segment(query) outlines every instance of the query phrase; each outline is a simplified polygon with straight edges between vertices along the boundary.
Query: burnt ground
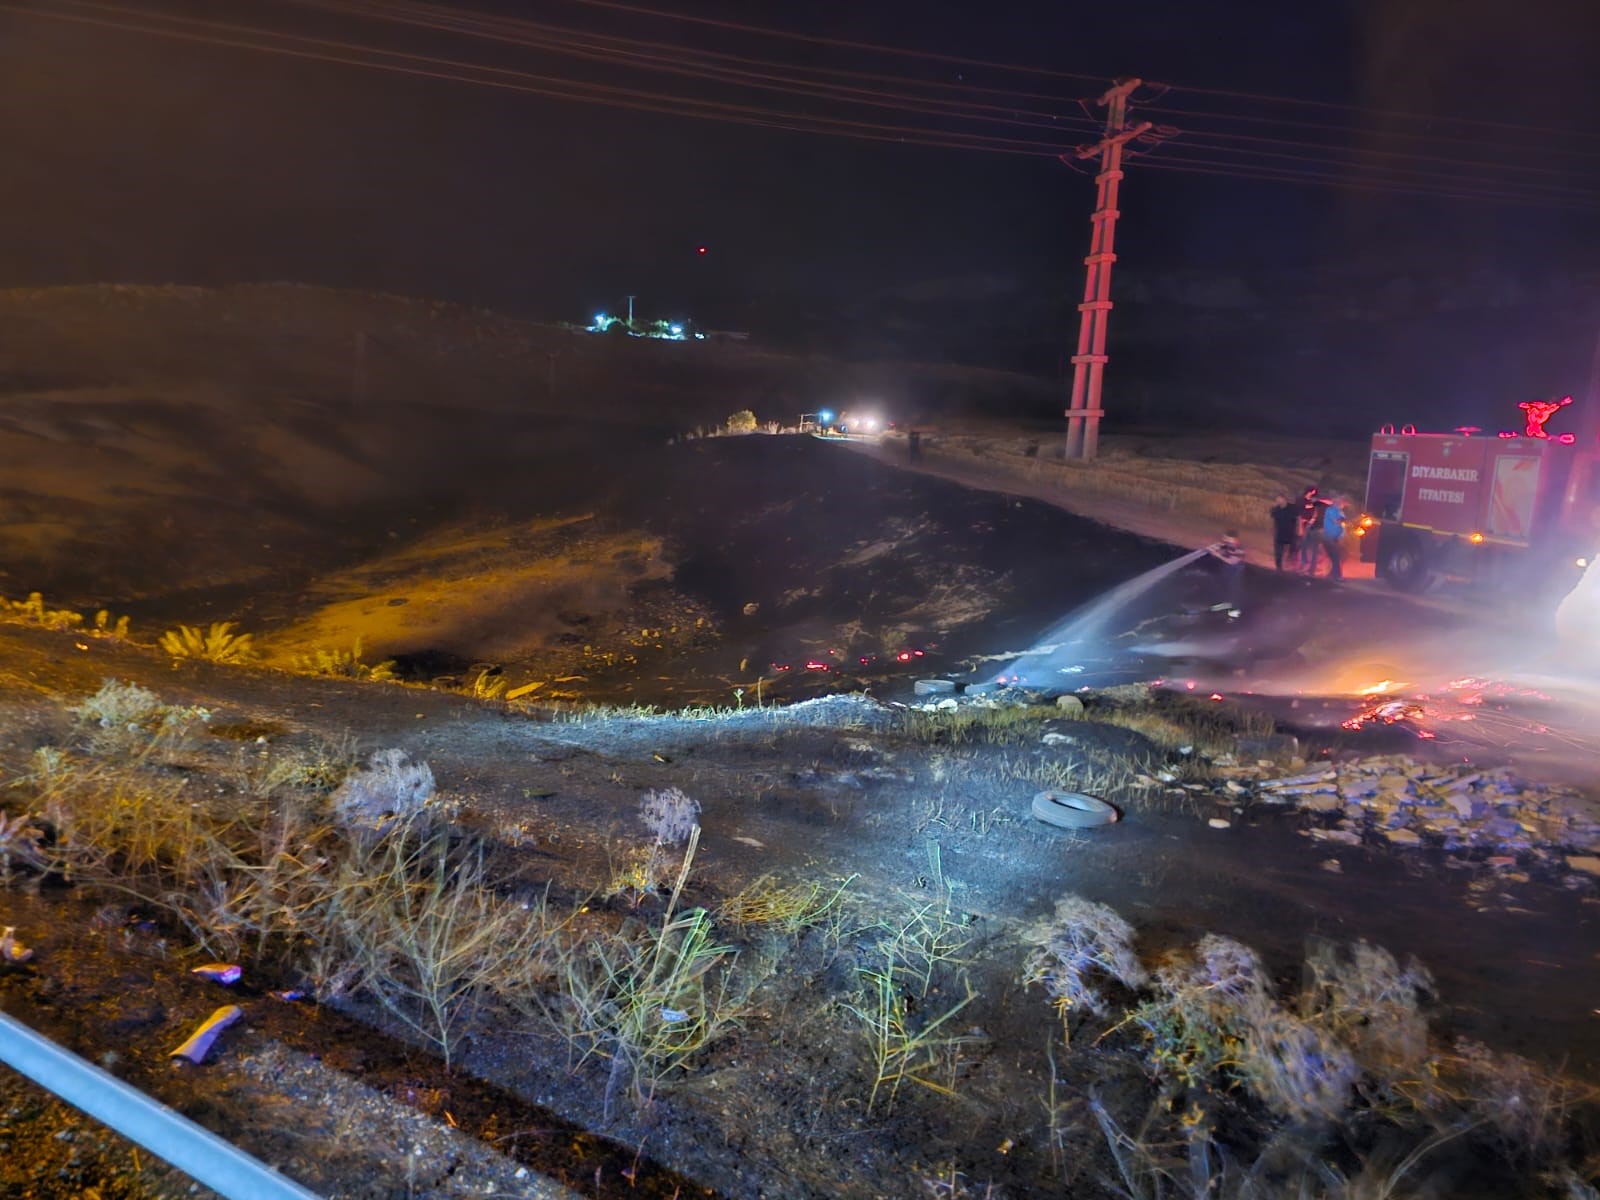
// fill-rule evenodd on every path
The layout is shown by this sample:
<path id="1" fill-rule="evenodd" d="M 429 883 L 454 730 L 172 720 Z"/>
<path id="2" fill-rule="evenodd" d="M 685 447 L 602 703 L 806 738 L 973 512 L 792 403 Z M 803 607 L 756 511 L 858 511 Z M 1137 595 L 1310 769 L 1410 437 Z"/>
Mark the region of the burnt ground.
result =
<path id="1" fill-rule="evenodd" d="M 212 711 L 211 734 L 167 769 L 206 795 L 260 758 L 318 752 L 349 768 L 359 753 L 396 746 L 429 763 L 465 830 L 486 838 L 512 892 L 581 904 L 616 925 L 659 917 L 659 899 L 598 898 L 641 839 L 640 795 L 671 785 L 700 801 L 701 844 L 685 897 L 712 910 L 755 878 L 851 884 L 850 919 L 790 940 L 733 932 L 740 967 L 762 981 L 733 1030 L 642 1107 L 621 1101 L 604 1062 L 579 1062 L 546 1025 L 509 1013 L 475 1031 L 453 1069 L 406 1041 L 358 994 L 326 1005 L 278 1003 L 266 994 L 300 979 L 246 977 L 246 1017 L 202 1070 L 172 1071 L 164 1055 L 221 999 L 191 976 L 193 938 L 137 904 L 16 877 L 0 905 L 37 957 L 0 973 L 4 1006 L 332 1196 L 534 1194 L 520 1163 L 588 1195 L 856 1196 L 1117 1194 L 1106 1143 L 1085 1107 L 1092 1090 L 1127 1118 L 1147 1093 L 1131 1048 L 1081 1037 L 1062 1055 L 1060 1025 L 1040 991 L 1021 987 L 1022 929 L 1068 890 L 1114 906 L 1133 922 L 1148 955 L 1216 930 L 1258 947 L 1280 983 L 1295 983 L 1308 937 L 1367 938 L 1432 968 L 1434 1025 L 1593 1079 L 1600 1062 L 1594 892 L 1528 865 L 1524 882 L 1423 849 L 1325 845 L 1303 836 L 1310 818 L 1201 784 L 1179 798 L 1108 783 L 1123 821 L 1076 837 L 1032 823 L 1026 808 L 1042 777 L 1095 786 L 1114 768 L 1186 770 L 1182 756 L 1108 723 L 1062 720 L 1026 742 L 970 743 L 921 732 L 905 709 L 915 678 L 990 678 L 1081 604 L 1176 555 L 1173 545 L 1115 532 L 1036 500 L 917 475 L 808 437 L 681 438 L 749 404 L 764 421 L 817 406 L 791 389 L 793 364 L 741 360 L 734 372 L 669 365 L 659 347 L 611 353 L 561 334 L 496 331 L 416 305 L 332 316 L 273 288 L 239 297 L 112 291 L 82 299 L 9 295 L 15 329 L 0 435 L 5 598 L 131 616 L 134 642 L 0 623 L 0 779 L 17 781 L 35 749 L 72 743 L 64 710 L 115 677 Z M 1199 566 L 1131 605 L 1116 638 L 1052 684 L 1079 687 L 1161 676 L 1238 697 L 1259 678 L 1345 667 L 1376 683 L 1382 643 L 1399 629 L 1454 633 L 1453 619 L 1390 597 L 1250 573 L 1239 619 L 1213 614 L 1216 578 Z M 934 910 L 967 940 L 921 1003 L 924 1015 L 972 985 L 950 1097 L 914 1087 L 873 1113 L 860 1022 L 849 1012 L 885 921 Z M 0 1182 L 16 1195 L 185 1196 L 189 1187 L 8 1077 L 0 1105 Z M 1506 745 L 1338 727 L 1349 700 L 1257 700 L 1310 758 L 1384 751 L 1496 761 Z M 228 620 L 254 635 L 264 664 L 236 668 L 172 659 L 153 647 L 162 630 Z M 405 685 L 293 675 L 297 658 L 355 647 L 369 664 L 391 658 Z M 592 701 L 733 708 L 722 716 L 582 715 Z M 368 404 L 349 396 L 351 337 L 375 335 Z M 1468 1184 L 1437 1162 L 1436 1194 L 1510 1195 L 1492 1170 Z M 1059 1070 L 1056 1120 L 1045 1119 L 1052 1069 Z M 0 802 L 13 816 L 28 792 L 6 787 Z M 1529 771 L 1555 746 L 1532 736 Z M 521 701 L 479 698 L 503 682 Z M 546 351 L 571 353 L 547 376 Z"/>
<path id="2" fill-rule="evenodd" d="M 1300 836 L 1306 819 L 1206 789 L 1164 803 L 1118 791 L 1126 819 L 1108 830 L 1073 837 L 1027 819 L 1036 773 L 1057 764 L 1165 757 L 1135 733 L 1090 722 L 1060 722 L 1055 744 L 973 746 L 926 741 L 900 725 L 912 678 L 1029 642 L 1079 601 L 1173 555 L 1171 547 L 1113 533 L 1045 506 L 913 476 L 803 438 L 694 441 L 659 452 L 649 487 L 614 499 L 617 527 L 649 526 L 677 567 L 666 583 L 716 626 L 693 639 L 650 641 L 562 686 L 579 697 L 730 705 L 747 672 L 768 681 L 763 703 L 865 687 L 889 707 L 858 697 L 708 719 L 578 716 L 570 706 L 509 706 L 423 687 L 340 682 L 189 662 L 101 639 L 0 625 L 8 776 L 23 773 L 28 752 L 66 737 L 56 697 L 73 702 L 110 677 L 141 681 L 171 702 L 206 704 L 218 733 L 183 768 L 201 777 L 236 753 L 270 753 L 352 735 L 364 749 L 397 746 L 428 762 L 468 828 L 487 836 L 516 886 L 578 900 L 601 890 L 640 836 L 640 794 L 676 786 L 701 802 L 703 836 L 686 900 L 712 909 L 759 875 L 851 883 L 869 914 L 937 905 L 968 933 L 965 974 L 979 997 L 961 1016 L 969 1037 L 954 1099 L 915 1092 L 868 1118 L 860 1031 L 847 1009 L 871 939 L 741 940 L 741 960 L 768 964 L 768 981 L 736 1031 L 642 1109 L 616 1103 L 608 1073 L 534 1025 L 509 1021 L 476 1034 L 453 1072 L 402 1042 L 358 996 L 331 1009 L 262 999 L 280 980 L 251 981 L 246 1025 L 212 1069 L 173 1075 L 160 1057 L 216 1001 L 183 975 L 193 953 L 151 917 L 49 890 L 0 894 L 6 917 L 42 948 L 37 961 L 0 979 L 7 1006 L 126 1074 L 333 1195 L 400 1196 L 416 1189 L 416 1163 L 378 1141 L 366 1156 L 320 1156 L 328 1130 L 312 1121 L 303 1140 L 258 1114 L 311 1109 L 282 1070 L 268 1082 L 228 1066 L 287 1048 L 465 1132 L 588 1195 L 704 1193 L 731 1196 L 916 1195 L 961 1180 L 1013 1194 L 1100 1195 L 1112 1170 L 1081 1103 L 1091 1087 L 1112 1098 L 1135 1086 L 1124 1060 L 1091 1052 L 1070 1060 L 1060 1085 L 1079 1107 L 1054 1129 L 1042 1117 L 1058 1025 L 1040 993 L 1020 987 L 1021 928 L 1069 890 L 1110 904 L 1134 922 L 1151 954 L 1216 930 L 1258 947 L 1281 980 L 1292 982 L 1308 938 L 1367 939 L 1423 960 L 1436 974 L 1438 1027 L 1592 1077 L 1600 1059 L 1594 1012 L 1594 898 L 1547 878 L 1483 888 L 1488 869 L 1451 870 L 1435 855 L 1340 847 L 1336 874 L 1327 847 Z M 1395 615 L 1392 601 L 1252 575 L 1247 618 L 1212 629 L 1248 662 L 1300 660 Z M 50 1195 L 50 1179 L 89 1179 L 100 1159 L 27 1138 L 48 1124 L 12 1117 L 13 1138 L 31 1154 L 33 1195 Z M 1195 571 L 1128 618 L 1168 613 L 1168 633 L 1203 626 L 1212 580 Z M 1394 748 L 1392 730 L 1361 735 L 1304 727 L 1305 755 Z M 106 1194 L 162 1194 L 166 1185 L 107 1150 Z M 830 670 L 772 669 L 806 655 Z M 967 619 L 943 624 L 930 594 Z M 908 665 L 892 659 L 900 645 L 925 651 Z"/>

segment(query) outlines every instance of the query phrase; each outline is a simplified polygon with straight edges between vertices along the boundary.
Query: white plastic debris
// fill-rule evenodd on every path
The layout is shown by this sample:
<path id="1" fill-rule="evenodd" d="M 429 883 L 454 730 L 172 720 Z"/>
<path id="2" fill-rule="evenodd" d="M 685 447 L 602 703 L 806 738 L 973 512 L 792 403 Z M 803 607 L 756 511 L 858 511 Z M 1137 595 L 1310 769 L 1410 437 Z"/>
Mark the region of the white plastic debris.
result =
<path id="1" fill-rule="evenodd" d="M 242 974 L 242 968 L 235 964 L 227 964 L 213 963 L 192 968 L 191 973 L 224 985 L 230 985 L 238 981 Z"/>
<path id="2" fill-rule="evenodd" d="M 1218 817 L 1213 817 L 1208 820 L 1208 824 L 1211 828 L 1218 829 L 1226 829 L 1231 827 L 1231 822 L 1226 819 Z"/>

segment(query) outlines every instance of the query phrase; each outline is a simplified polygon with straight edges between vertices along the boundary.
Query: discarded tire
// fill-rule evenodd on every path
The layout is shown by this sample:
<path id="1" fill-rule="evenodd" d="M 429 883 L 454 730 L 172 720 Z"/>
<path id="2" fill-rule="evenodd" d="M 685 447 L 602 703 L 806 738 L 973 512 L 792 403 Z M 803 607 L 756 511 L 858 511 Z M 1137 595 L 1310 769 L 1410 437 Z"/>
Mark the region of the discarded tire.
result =
<path id="1" fill-rule="evenodd" d="M 931 678 L 927 679 L 920 679 L 914 682 L 914 695 L 934 695 L 951 694 L 956 691 L 956 683 L 950 680 Z"/>
<path id="2" fill-rule="evenodd" d="M 1083 793 L 1048 790 L 1035 794 L 1032 803 L 1032 815 L 1041 822 L 1062 828 L 1075 829 L 1098 827 L 1116 822 L 1120 816 L 1119 812 L 1107 802 Z"/>

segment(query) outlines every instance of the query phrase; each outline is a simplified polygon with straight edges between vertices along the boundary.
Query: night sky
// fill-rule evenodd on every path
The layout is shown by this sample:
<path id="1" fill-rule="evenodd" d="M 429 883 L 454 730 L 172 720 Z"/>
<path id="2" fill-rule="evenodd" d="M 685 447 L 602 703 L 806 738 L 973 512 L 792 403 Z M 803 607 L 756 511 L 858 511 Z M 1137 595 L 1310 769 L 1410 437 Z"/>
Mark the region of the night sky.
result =
<path id="1" fill-rule="evenodd" d="M 809 114 L 847 111 L 802 97 L 742 91 L 423 29 L 394 27 L 291 3 L 123 3 L 123 14 L 57 0 L 0 0 L 0 280 L 6 283 L 303 281 L 454 299 L 544 319 L 577 319 L 634 291 L 651 310 L 780 337 L 789 311 L 860 313 L 904 297 L 938 300 L 941 321 L 993 321 L 996 308 L 1014 308 L 1035 343 L 1070 340 L 1094 185 L 1051 158 L 862 141 L 617 109 L 46 19 L 25 9 L 126 21 L 127 10 L 174 13 L 675 94 L 713 96 Z M 1513 168 L 1456 167 L 1449 159 L 1525 165 L 1568 207 L 1532 206 L 1129 168 L 1118 246 L 1130 281 L 1177 273 L 1447 275 L 1477 268 L 1533 279 L 1599 269 L 1600 149 L 1600 8 L 1574 0 L 1344 0 L 1308 5 L 1151 0 L 1137 4 L 877 2 L 812 6 L 661 0 L 658 8 L 828 37 L 1084 74 L 1077 80 L 776 39 L 561 0 L 448 7 L 789 64 L 1031 91 L 1023 106 L 1082 117 L 1077 101 L 1124 72 L 1175 85 L 1158 103 L 1210 115 L 1148 114 L 1161 123 L 1344 145 L 1341 161 L 1394 166 L 1408 150 L 1426 154 L 1431 188 L 1521 188 Z M 981 129 L 1070 147 L 1095 136 L 1085 126 L 1048 130 Z M 1354 106 L 1320 108 L 1191 92 L 1203 88 Z M 1373 110 L 1440 113 L 1504 125 L 1417 122 Z M 1219 119 L 1217 113 L 1332 126 L 1336 132 Z M 1189 131 L 1156 154 L 1195 153 L 1206 134 Z M 893 123 L 921 118 L 871 110 L 859 119 Z"/>

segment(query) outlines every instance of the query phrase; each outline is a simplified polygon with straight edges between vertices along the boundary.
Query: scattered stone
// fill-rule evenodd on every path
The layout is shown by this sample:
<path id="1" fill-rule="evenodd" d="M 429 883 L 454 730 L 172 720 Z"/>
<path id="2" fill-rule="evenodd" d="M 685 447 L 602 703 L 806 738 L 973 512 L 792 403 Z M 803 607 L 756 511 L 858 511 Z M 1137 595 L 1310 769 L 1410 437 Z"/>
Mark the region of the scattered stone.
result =
<path id="1" fill-rule="evenodd" d="M 1231 822 L 1226 819 L 1218 817 L 1213 817 L 1208 820 L 1208 825 L 1214 829 L 1226 829 L 1231 827 Z"/>
<path id="2" fill-rule="evenodd" d="M 1444 797 L 1445 801 L 1456 813 L 1461 819 L 1471 819 L 1473 806 L 1472 800 L 1454 789 Z"/>
<path id="3" fill-rule="evenodd" d="M 1057 708 L 1065 716 L 1074 718 L 1083 716 L 1084 710 L 1084 704 L 1078 696 L 1070 694 L 1064 694 L 1057 697 L 1055 703 Z"/>
<path id="4" fill-rule="evenodd" d="M 1323 861 L 1320 865 L 1323 870 L 1333 873 L 1342 873 L 1342 865 L 1338 859 L 1331 858 Z"/>
<path id="5" fill-rule="evenodd" d="M 1383 831 L 1383 836 L 1392 844 L 1408 846 L 1414 846 L 1420 844 L 1421 840 L 1420 835 L 1412 830 L 1404 828 L 1397 828 Z"/>
<path id="6" fill-rule="evenodd" d="M 1330 841 L 1342 844 L 1353 845 L 1360 845 L 1360 836 L 1351 830 L 1315 828 L 1309 831 L 1314 839 L 1322 841 Z"/>
<path id="7" fill-rule="evenodd" d="M 1570 855 L 1565 858 L 1566 866 L 1571 870 L 1583 872 L 1592 875 L 1600 875 L 1600 857 L 1583 855 Z"/>

